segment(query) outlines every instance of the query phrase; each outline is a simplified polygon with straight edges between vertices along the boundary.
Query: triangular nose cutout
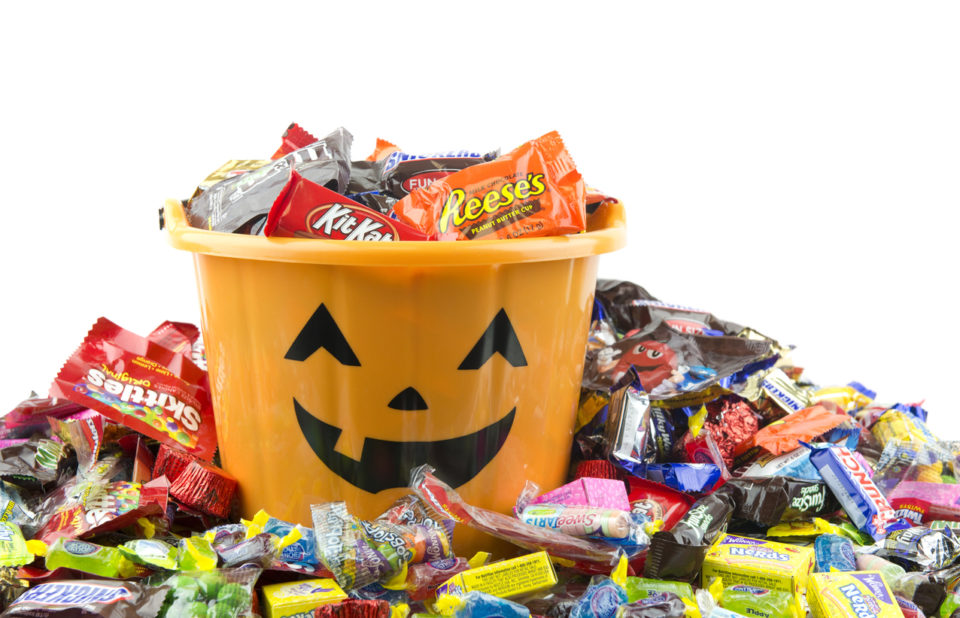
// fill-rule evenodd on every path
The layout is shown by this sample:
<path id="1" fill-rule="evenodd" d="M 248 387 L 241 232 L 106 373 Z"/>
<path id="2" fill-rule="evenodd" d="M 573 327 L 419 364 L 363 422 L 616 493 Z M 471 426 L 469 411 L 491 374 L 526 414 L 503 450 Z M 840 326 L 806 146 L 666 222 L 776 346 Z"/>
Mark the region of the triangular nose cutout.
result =
<path id="1" fill-rule="evenodd" d="M 416 411 L 429 409 L 427 404 L 416 389 L 412 387 L 408 387 L 399 393 L 388 403 L 388 407 L 392 409 L 406 411 Z"/>

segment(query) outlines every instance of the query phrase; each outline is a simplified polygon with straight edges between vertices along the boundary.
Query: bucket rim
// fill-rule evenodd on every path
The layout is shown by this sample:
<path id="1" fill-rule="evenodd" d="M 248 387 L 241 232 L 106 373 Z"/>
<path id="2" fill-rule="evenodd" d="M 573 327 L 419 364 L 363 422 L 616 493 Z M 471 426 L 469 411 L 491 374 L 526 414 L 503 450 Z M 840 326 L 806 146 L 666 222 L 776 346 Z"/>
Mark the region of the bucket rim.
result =
<path id="1" fill-rule="evenodd" d="M 372 242 L 293 238 L 273 238 L 211 231 L 189 226 L 181 200 L 169 199 L 165 202 L 163 214 L 168 243 L 175 248 L 196 254 L 253 260 L 309 264 L 369 266 L 463 266 L 533 262 L 577 258 L 611 252 L 624 247 L 627 241 L 625 208 L 620 201 L 603 203 L 588 219 L 588 232 L 571 235 L 501 240 L 477 240 L 458 242 L 426 241 Z"/>

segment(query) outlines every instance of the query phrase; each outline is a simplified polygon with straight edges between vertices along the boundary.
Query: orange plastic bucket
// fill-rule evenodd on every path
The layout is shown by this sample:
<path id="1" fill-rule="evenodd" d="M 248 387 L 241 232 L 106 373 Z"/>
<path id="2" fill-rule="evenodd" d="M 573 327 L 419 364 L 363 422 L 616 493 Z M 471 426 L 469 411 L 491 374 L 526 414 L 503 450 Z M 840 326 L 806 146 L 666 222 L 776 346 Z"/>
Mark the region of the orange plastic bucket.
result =
<path id="1" fill-rule="evenodd" d="M 363 518 L 374 518 L 405 492 L 410 467 L 427 462 L 470 503 L 504 512 L 510 509 L 527 479 L 551 489 L 566 479 L 599 254 L 621 248 L 627 239 L 622 204 L 604 204 L 590 219 L 590 229 L 584 234 L 560 237 L 459 242 L 405 242 L 385 243 L 262 237 L 220 233 L 189 227 L 180 202 L 170 199 L 164 208 L 168 238 L 173 247 L 193 252 L 222 465 L 240 481 L 242 509 L 247 518 L 262 507 L 275 516 L 310 526 L 310 504 L 345 499 L 351 512 Z M 458 554 L 489 546 L 489 541 L 458 527 L 455 538 Z"/>

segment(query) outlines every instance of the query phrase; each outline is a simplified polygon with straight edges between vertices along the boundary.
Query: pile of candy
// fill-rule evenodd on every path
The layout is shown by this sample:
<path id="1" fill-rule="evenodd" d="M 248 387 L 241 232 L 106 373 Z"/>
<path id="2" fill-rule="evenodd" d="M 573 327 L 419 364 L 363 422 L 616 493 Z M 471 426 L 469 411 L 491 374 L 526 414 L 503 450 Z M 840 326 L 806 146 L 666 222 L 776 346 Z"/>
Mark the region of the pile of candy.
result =
<path id="1" fill-rule="evenodd" d="M 510 515 L 467 503 L 443 480 L 445 472 L 423 465 L 410 470 L 410 491 L 376 518 L 361 521 L 344 501 L 314 504 L 311 522 L 287 522 L 260 511 L 247 520 L 236 516 L 241 483 L 218 466 L 214 418 L 200 332 L 191 324 L 166 322 L 143 338 L 101 317 L 60 370 L 47 397 L 31 397 L 0 418 L 0 608 L 3 616 L 274 617 L 539 616 L 589 618 L 908 616 L 960 617 L 960 444 L 939 439 L 926 426 L 927 411 L 917 404 L 878 405 L 873 392 L 858 383 L 824 387 L 806 382 L 784 346 L 767 336 L 702 311 L 663 303 L 632 282 L 599 281 L 591 325 L 567 484 L 543 489 L 528 481 Z M 412 156 L 381 140 L 368 161 L 350 161 L 350 135 L 341 128 L 320 141 L 292 124 L 272 161 L 231 161 L 204 182 L 186 206 L 192 225 L 223 232 L 369 241 L 495 239 L 575 233 L 589 229 L 589 215 L 610 198 L 586 190 L 558 135 L 550 133 L 506 154 L 459 152 Z M 513 546 L 514 556 L 455 556 L 455 532 L 467 526 Z"/>
<path id="2" fill-rule="evenodd" d="M 371 522 L 353 517 L 343 501 L 314 505 L 312 527 L 279 520 L 262 511 L 250 520 L 230 518 L 239 483 L 214 464 L 216 441 L 198 328 L 168 321 L 143 338 L 104 320 L 98 321 L 55 379 L 50 398 L 31 397 L 2 417 L 0 546 L 3 616 L 91 615 L 106 616 L 521 616 L 628 617 L 735 616 L 960 616 L 960 486 L 955 479 L 959 445 L 932 436 L 920 405 L 875 405 L 873 392 L 858 384 L 824 388 L 805 382 L 780 343 L 704 312 L 662 303 L 631 282 L 600 281 L 597 288 L 569 483 L 544 493 L 531 482 L 518 497 L 514 514 L 497 513 L 466 503 L 427 465 L 411 471 L 411 492 Z M 517 546 L 519 556 L 492 562 L 484 551 L 470 558 L 454 555 L 453 540 L 458 525 L 475 528 Z"/>
<path id="3" fill-rule="evenodd" d="M 341 127 L 320 140 L 293 123 L 284 133 L 281 146 L 270 160 L 230 160 L 203 181 L 185 207 L 192 226 L 216 231 L 282 237 L 392 242 L 399 241 L 500 239 L 559 235 L 583 232 L 588 228 L 587 215 L 610 198 L 586 188 L 559 134 L 552 132 L 530 141 L 501 156 L 499 152 L 450 151 L 419 155 L 402 152 L 392 143 L 379 139 L 375 151 L 363 161 L 351 161 L 352 135 Z"/>

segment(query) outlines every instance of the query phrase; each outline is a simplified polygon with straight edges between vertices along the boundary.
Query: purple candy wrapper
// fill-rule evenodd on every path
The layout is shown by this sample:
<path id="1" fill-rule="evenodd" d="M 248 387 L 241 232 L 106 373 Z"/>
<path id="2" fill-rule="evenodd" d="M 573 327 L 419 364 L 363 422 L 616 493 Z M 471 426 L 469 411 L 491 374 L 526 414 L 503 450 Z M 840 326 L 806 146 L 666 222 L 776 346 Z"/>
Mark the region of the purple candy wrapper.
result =
<path id="1" fill-rule="evenodd" d="M 889 532 L 911 526 L 908 522 L 897 518 L 894 510 L 886 498 L 872 480 L 869 472 L 852 452 L 842 446 L 818 447 L 804 445 L 811 449 L 810 459 L 853 523 L 862 531 L 870 535 L 877 541 L 884 539 Z"/>

